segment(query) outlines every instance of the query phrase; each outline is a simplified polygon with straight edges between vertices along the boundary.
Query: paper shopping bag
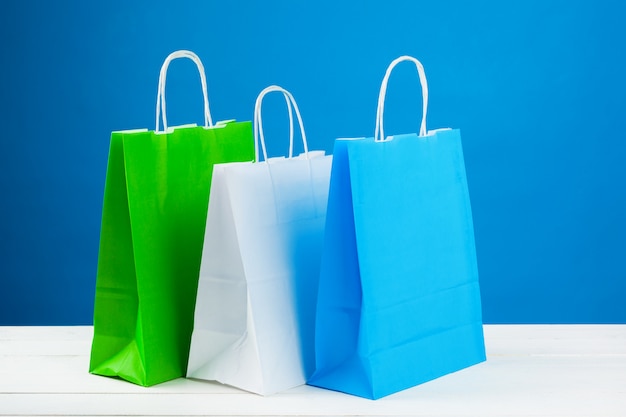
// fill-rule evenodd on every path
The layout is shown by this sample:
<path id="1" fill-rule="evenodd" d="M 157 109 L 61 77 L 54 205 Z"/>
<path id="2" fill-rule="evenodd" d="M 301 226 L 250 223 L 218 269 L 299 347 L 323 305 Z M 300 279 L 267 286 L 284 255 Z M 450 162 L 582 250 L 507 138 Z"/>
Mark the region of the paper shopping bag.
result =
<path id="1" fill-rule="evenodd" d="M 321 151 L 309 152 L 299 110 L 292 95 L 281 87 L 271 86 L 260 92 L 255 109 L 255 136 L 260 136 L 264 162 L 219 164 L 215 166 L 210 196 L 188 370 L 187 377 L 216 381 L 259 394 L 266 395 L 304 384 L 306 378 L 314 369 L 314 318 L 324 224 L 332 158 Z M 261 118 L 261 103 L 264 95 L 273 91 L 283 92 L 287 101 L 291 123 L 291 143 L 289 158 L 267 158 Z M 300 124 L 305 153 L 292 158 L 293 132 L 292 106 Z"/>
<path id="2" fill-rule="evenodd" d="M 94 335 L 91 352 L 90 373 L 118 377 L 140 385 L 149 386 L 185 375 L 191 334 L 210 184 L 213 164 L 220 162 L 254 160 L 254 148 L 251 122 L 212 123 L 208 105 L 204 68 L 196 55 L 188 51 L 177 51 L 166 58 L 161 71 L 157 99 L 157 126 L 154 132 L 144 130 L 112 133 L 105 187 L 94 312 Z M 205 110 L 205 127 L 168 128 L 165 113 L 165 75 L 170 61 L 180 57 L 190 58 L 197 64 L 202 82 Z M 164 131 L 159 131 L 159 115 L 162 111 Z"/>
<path id="3" fill-rule="evenodd" d="M 485 360 L 478 275 L 470 203 L 459 130 L 446 129 L 427 132 L 425 122 L 427 103 L 426 79 L 421 64 L 412 57 L 402 57 L 391 63 L 381 86 L 375 137 L 335 141 L 320 280 L 315 340 L 317 368 L 309 384 L 373 399 L 387 395 L 461 369 Z M 423 119 L 420 134 L 407 134 L 384 138 L 382 119 L 387 82 L 394 65 L 405 60 L 413 61 L 418 67 L 424 95 Z"/>

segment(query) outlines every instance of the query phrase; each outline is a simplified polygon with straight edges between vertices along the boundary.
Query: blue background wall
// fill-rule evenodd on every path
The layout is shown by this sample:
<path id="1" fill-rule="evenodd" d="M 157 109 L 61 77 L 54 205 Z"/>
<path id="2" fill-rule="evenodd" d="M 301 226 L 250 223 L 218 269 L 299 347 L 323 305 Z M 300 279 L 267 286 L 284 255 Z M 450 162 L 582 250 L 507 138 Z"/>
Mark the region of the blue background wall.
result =
<path id="1" fill-rule="evenodd" d="M 153 126 L 158 71 L 163 60 L 173 50 L 186 48 L 197 52 L 206 64 L 213 118 L 251 120 L 255 96 L 267 85 L 277 83 L 292 91 L 301 108 L 311 147 L 331 151 L 335 137 L 373 136 L 378 87 L 389 61 L 403 53 L 418 57 L 425 65 L 430 87 L 429 127 L 459 127 L 462 131 L 474 216 L 485 322 L 626 322 L 626 76 L 626 7 L 622 1 L 314 1 L 177 1 L 167 5 L 148 1 L 56 2 L 13 0 L 0 4 L 0 141 L 0 196 L 0 324 L 91 324 L 103 190 L 110 131 Z M 393 74 L 388 95 L 385 126 L 388 134 L 417 131 L 421 114 L 420 92 L 414 68 L 405 63 Z M 168 79 L 168 114 L 171 124 L 201 122 L 201 101 L 195 69 L 189 61 L 173 63 Z M 281 102 L 268 100 L 266 109 L 270 154 L 281 154 L 286 146 L 286 118 Z"/>

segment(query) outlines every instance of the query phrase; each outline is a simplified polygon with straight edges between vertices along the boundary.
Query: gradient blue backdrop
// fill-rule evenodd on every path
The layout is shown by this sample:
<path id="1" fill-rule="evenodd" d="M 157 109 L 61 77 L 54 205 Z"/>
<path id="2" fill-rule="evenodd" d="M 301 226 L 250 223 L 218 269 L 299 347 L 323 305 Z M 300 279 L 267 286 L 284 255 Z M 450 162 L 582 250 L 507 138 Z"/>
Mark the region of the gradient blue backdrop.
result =
<path id="1" fill-rule="evenodd" d="M 457 127 L 462 131 L 474 216 L 485 321 L 489 323 L 626 322 L 626 5 L 623 1 L 598 0 L 580 1 L 199 1 L 154 2 L 109 0 L 105 2 L 69 0 L 58 2 L 4 0 L 0 6 L 0 50 L 1 192 L 0 324 L 91 324 L 104 181 L 110 131 L 153 126 L 158 71 L 163 60 L 173 50 L 186 48 L 198 53 L 206 65 L 213 118 L 251 120 L 256 94 L 267 85 L 277 83 L 292 91 L 301 108 L 311 147 L 330 151 L 336 137 L 373 136 L 378 88 L 388 62 L 403 53 L 418 57 L 426 67 L 430 91 L 428 127 Z M 404 63 L 392 77 L 386 108 L 386 133 L 416 132 L 421 114 L 418 82 L 413 68 Z M 168 112 L 171 125 L 202 121 L 198 78 L 191 62 L 174 62 L 168 78 Z M 265 108 L 270 154 L 282 154 L 286 148 L 284 104 L 269 99 Z"/>

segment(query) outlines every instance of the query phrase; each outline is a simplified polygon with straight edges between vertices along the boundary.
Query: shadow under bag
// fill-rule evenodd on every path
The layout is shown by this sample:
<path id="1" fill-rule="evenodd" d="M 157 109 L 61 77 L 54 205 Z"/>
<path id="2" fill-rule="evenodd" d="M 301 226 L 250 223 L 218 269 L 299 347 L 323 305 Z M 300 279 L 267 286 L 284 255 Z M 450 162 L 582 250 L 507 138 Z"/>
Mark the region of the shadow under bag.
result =
<path id="1" fill-rule="evenodd" d="M 445 129 L 426 132 L 427 86 L 422 65 L 414 57 L 399 57 L 389 66 L 380 89 L 375 138 L 339 139 L 335 142 L 316 317 L 316 370 L 309 384 L 373 399 L 379 398 L 461 369 L 485 360 L 479 285 L 470 202 L 459 130 Z M 384 137 L 382 121 L 387 81 L 394 66 L 403 60 L 417 64 L 423 91 L 423 117 L 419 135 L 414 133 Z"/>
<path id="2" fill-rule="evenodd" d="M 94 331 L 89 371 L 95 374 L 118 377 L 140 385 L 149 386 L 185 375 L 187 364 L 207 207 L 213 164 L 219 162 L 253 160 L 254 148 L 251 123 L 219 122 L 213 126 L 209 110 L 204 69 L 198 57 L 190 51 L 177 51 L 168 56 L 161 69 L 157 100 L 157 126 L 155 131 L 141 130 L 112 133 L 106 179 L 95 298 Z M 203 88 L 205 126 L 168 128 L 165 113 L 165 78 L 169 63 L 176 58 L 190 58 L 198 67 Z M 162 113 L 163 131 L 159 131 L 159 113 Z"/>

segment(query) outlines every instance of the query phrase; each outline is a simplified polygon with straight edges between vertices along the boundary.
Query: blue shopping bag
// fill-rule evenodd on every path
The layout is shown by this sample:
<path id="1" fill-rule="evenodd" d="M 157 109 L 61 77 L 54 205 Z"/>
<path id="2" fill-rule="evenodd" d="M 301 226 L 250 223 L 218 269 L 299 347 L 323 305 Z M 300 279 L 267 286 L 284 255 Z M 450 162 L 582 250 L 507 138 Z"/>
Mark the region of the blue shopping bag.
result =
<path id="1" fill-rule="evenodd" d="M 457 129 L 426 130 L 427 88 L 423 67 L 415 58 L 403 56 L 391 62 L 381 86 L 374 138 L 339 139 L 335 142 L 318 297 L 316 324 L 316 370 L 308 384 L 374 399 L 379 398 L 478 363 L 485 360 L 479 285 L 471 210 L 460 133 Z M 387 82 L 394 66 L 403 61 L 413 61 L 417 66 L 423 90 L 423 117 L 419 135 L 414 133 L 385 138 L 382 119 Z"/>

